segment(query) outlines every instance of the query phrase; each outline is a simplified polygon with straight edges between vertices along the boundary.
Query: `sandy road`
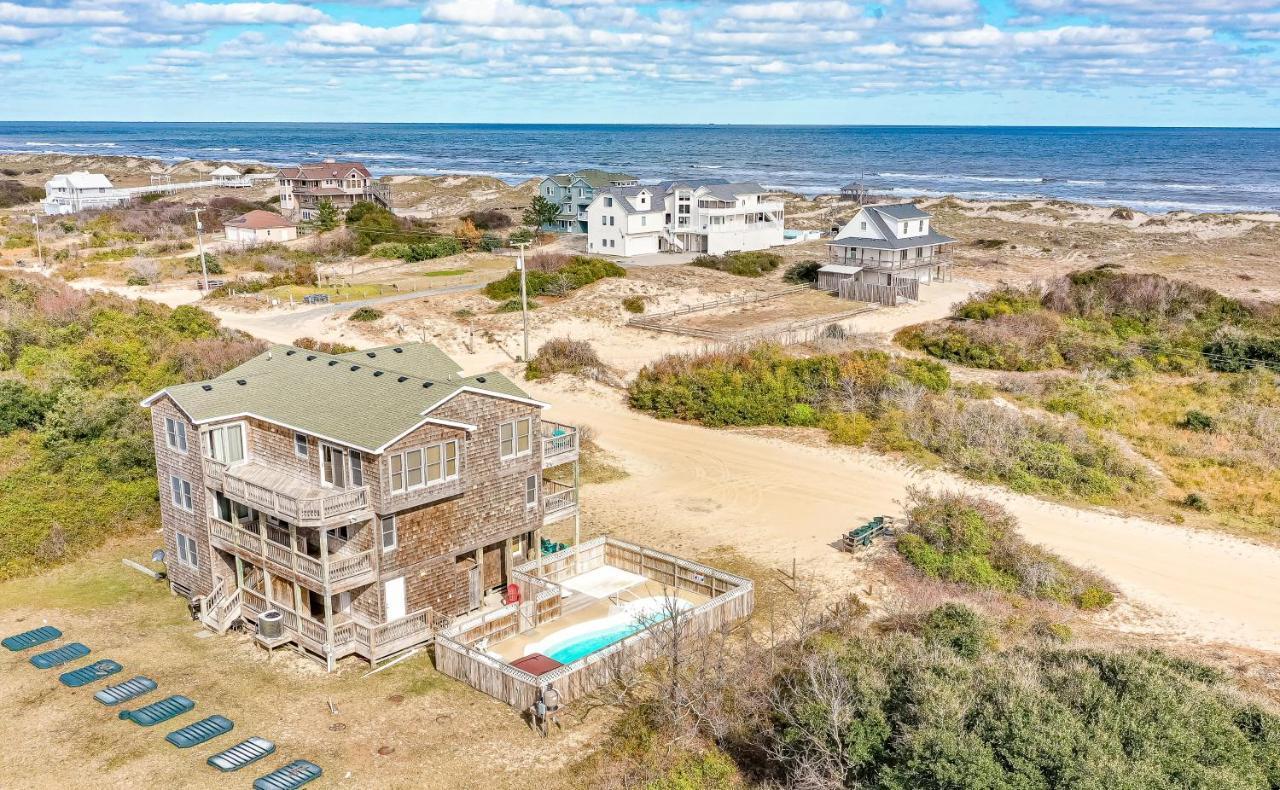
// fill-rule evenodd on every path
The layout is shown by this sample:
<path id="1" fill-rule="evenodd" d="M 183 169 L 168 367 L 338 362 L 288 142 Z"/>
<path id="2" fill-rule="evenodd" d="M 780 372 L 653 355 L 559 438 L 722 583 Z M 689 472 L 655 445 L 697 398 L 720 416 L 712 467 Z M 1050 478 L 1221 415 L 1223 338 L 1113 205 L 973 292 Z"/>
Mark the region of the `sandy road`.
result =
<path id="1" fill-rule="evenodd" d="M 1280 651 L 1280 551 L 1230 537 L 1059 505 L 968 482 L 949 474 L 914 470 L 878 456 L 655 420 L 632 412 L 611 392 L 554 383 L 537 391 L 555 405 L 553 417 L 594 427 L 601 445 L 622 459 L 632 474 L 628 479 L 584 494 L 584 512 L 669 549 L 704 549 L 730 544 L 759 562 L 785 568 L 795 558 L 800 568 L 853 591 L 859 585 L 854 560 L 831 547 L 841 531 L 880 513 L 898 513 L 908 485 L 960 488 L 1004 502 L 1019 519 L 1024 537 L 1081 566 L 1094 568 L 1112 580 L 1131 601 L 1152 614 L 1141 623 L 1124 626 L 1196 640 Z"/>

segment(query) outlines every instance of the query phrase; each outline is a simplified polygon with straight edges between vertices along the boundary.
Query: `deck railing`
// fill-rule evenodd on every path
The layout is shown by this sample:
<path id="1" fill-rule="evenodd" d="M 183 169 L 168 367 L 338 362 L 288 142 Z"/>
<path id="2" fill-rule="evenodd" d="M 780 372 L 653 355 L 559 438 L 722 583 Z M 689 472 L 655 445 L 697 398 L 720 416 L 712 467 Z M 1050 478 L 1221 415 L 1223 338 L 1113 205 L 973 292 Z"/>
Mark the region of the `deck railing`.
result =
<path id="1" fill-rule="evenodd" d="M 210 517 L 210 533 L 214 539 L 239 548 L 258 557 L 265 555 L 266 560 L 277 566 L 289 569 L 309 581 L 322 586 L 326 581 L 323 564 L 317 559 L 262 537 L 247 528 Z M 353 554 L 333 554 L 328 557 L 328 583 L 339 584 L 373 573 L 373 549 Z"/>
<path id="2" fill-rule="evenodd" d="M 237 474 L 237 468 L 206 457 L 203 461 L 207 481 L 221 488 L 227 496 L 303 527 L 322 527 L 330 520 L 369 509 L 369 494 L 367 486 L 346 489 L 315 497 L 298 498 L 278 491 Z"/>
<path id="3" fill-rule="evenodd" d="M 544 468 L 566 462 L 570 456 L 578 452 L 579 448 L 579 439 L 578 430 L 571 426 L 542 420 L 541 427 Z M 558 460 L 561 456 L 565 460 Z"/>
<path id="4" fill-rule="evenodd" d="M 577 490 L 571 485 L 547 479 L 544 483 L 544 513 L 549 515 L 577 506 Z"/>

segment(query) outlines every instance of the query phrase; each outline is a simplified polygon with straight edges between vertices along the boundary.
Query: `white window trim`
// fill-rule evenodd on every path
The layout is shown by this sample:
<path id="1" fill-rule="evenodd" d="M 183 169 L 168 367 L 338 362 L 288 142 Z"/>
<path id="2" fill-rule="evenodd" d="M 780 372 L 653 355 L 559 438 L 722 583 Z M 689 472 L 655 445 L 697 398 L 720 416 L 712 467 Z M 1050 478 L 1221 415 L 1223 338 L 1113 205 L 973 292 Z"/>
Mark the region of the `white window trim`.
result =
<path id="1" fill-rule="evenodd" d="M 526 477 L 524 494 L 526 511 L 535 510 L 538 506 L 541 488 L 541 482 L 537 474 Z M 532 492 L 529 491 L 529 482 L 534 480 Z M 532 493 L 532 499 L 530 499 L 530 493 Z"/>
<path id="2" fill-rule="evenodd" d="M 185 423 L 178 420 L 172 417 L 165 417 L 165 430 L 166 444 L 169 448 L 181 453 L 186 454 L 189 449 L 189 441 Z"/>
<path id="3" fill-rule="evenodd" d="M 193 569 L 199 569 L 199 555 L 198 546 L 194 537 L 190 536 L 183 532 L 177 531 L 175 534 L 175 541 L 177 549 L 177 558 L 179 563 Z"/>
<path id="4" fill-rule="evenodd" d="M 176 474 L 170 474 L 170 483 L 171 500 L 174 505 L 186 512 L 194 512 L 194 497 L 191 482 Z"/>
<path id="5" fill-rule="evenodd" d="M 398 524 L 396 516 L 392 514 L 393 515 L 381 517 L 379 521 L 379 542 L 382 553 L 387 553 L 395 550 L 398 546 Z M 386 537 L 385 524 L 387 519 L 390 519 L 392 541 L 390 546 L 386 545 Z"/>
<path id="6" fill-rule="evenodd" d="M 240 426 L 243 446 L 243 457 L 236 465 L 247 462 L 251 460 L 249 434 L 247 421 L 240 420 L 208 426 L 201 432 L 201 440 L 202 448 L 205 452 L 205 457 L 216 460 L 212 454 L 212 442 L 209 436 L 212 432 L 234 426 Z M 219 463 L 228 463 L 223 460 Z"/>
<path id="7" fill-rule="evenodd" d="M 501 460 L 508 461 L 532 454 L 533 446 L 533 417 L 526 417 L 501 423 L 498 427 L 499 437 L 499 456 Z M 515 427 L 520 423 L 527 421 L 529 426 L 529 436 L 528 449 L 521 451 L 519 447 L 519 435 Z M 503 454 L 502 449 L 502 430 L 507 426 L 511 426 L 512 432 L 512 437 L 511 441 L 513 450 L 512 454 Z"/>
<path id="8" fill-rule="evenodd" d="M 387 480 L 386 491 L 391 495 L 405 494 L 456 480 L 461 476 L 462 445 L 458 439 L 450 439 L 444 441 L 411 448 L 387 455 Z M 421 452 L 421 466 L 422 482 L 411 486 L 408 484 L 409 470 L 407 455 L 416 452 Z M 440 446 L 441 458 L 441 478 L 433 480 L 429 478 L 428 448 Z M 401 486 L 396 488 L 393 484 L 392 462 L 396 458 L 400 459 L 401 471 Z M 447 474 L 447 448 L 450 444 L 454 445 L 454 474 Z"/>

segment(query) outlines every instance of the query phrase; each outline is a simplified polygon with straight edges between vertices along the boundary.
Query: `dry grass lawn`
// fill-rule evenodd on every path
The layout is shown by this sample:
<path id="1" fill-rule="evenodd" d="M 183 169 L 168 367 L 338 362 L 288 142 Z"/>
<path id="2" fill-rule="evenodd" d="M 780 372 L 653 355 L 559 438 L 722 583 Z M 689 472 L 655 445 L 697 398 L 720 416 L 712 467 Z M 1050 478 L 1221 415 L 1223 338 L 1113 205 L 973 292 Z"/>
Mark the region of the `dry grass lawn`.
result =
<path id="1" fill-rule="evenodd" d="M 142 674 L 159 681 L 160 690 L 139 700 L 135 706 L 172 694 L 183 694 L 198 702 L 194 712 L 152 729 L 117 720 L 114 712 L 91 699 L 104 682 L 72 690 L 57 682 L 58 670 L 35 670 L 23 654 L 3 653 L 0 692 L 7 713 L 0 722 L 0 785 L 16 788 L 59 788 L 92 786 L 209 788 L 247 785 L 251 779 L 296 758 L 312 759 L 326 770 L 316 787 L 381 788 L 557 788 L 574 786 L 566 766 L 597 742 L 606 717 L 592 716 L 584 723 L 568 721 L 550 745 L 535 735 L 512 709 L 436 672 L 425 652 L 366 679 L 367 663 L 349 658 L 334 675 L 326 675 L 319 664 L 282 649 L 269 658 L 244 635 L 214 636 L 189 619 L 185 603 L 163 585 L 121 565 L 118 557 L 146 558 L 156 541 L 152 534 L 108 546 L 83 559 L 36 578 L 0 583 L 0 631 L 7 635 L 48 623 L 61 628 L 67 641 L 82 641 L 93 650 L 90 659 L 113 658 L 125 666 L 116 681 Z M 208 756 L 252 734 L 275 740 L 278 752 L 231 780 L 204 764 Z M 163 740 L 167 732 L 215 712 L 235 720 L 235 730 L 205 746 L 179 751 Z"/>

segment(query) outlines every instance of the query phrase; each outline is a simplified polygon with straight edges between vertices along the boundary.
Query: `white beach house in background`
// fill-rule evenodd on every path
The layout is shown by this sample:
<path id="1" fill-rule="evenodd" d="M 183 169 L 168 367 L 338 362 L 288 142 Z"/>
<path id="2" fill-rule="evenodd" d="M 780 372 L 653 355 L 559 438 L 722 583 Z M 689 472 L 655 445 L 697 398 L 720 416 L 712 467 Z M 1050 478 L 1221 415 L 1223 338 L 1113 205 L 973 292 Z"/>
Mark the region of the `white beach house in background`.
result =
<path id="1" fill-rule="evenodd" d="M 222 165 L 214 170 L 209 174 L 211 181 L 216 185 L 220 186 L 237 187 L 248 186 L 248 182 L 239 171 L 226 165 Z"/>
<path id="2" fill-rule="evenodd" d="M 715 180 L 701 181 L 668 181 L 653 185 L 640 185 L 612 188 L 598 192 L 587 210 L 588 252 L 628 257 L 666 251 L 717 254 L 733 251 L 759 250 L 783 244 L 784 207 L 781 201 L 769 200 L 765 189 L 756 183 L 727 183 Z"/>
<path id="3" fill-rule="evenodd" d="M 45 183 L 46 196 L 42 203 L 44 213 L 50 215 L 75 213 L 87 209 L 109 208 L 129 200 L 131 195 L 116 188 L 105 175 L 83 171 L 76 171 L 71 173 L 56 175 Z"/>
<path id="4" fill-rule="evenodd" d="M 900 204 L 863 206 L 837 233 L 835 239 L 828 244 L 831 254 L 831 264 L 819 272 L 819 285 L 825 281 L 853 277 L 861 282 L 877 285 L 891 285 L 903 279 L 913 279 L 925 283 L 944 278 L 948 262 L 943 249 L 956 240 L 933 230 L 931 215 L 910 203 Z"/>
<path id="5" fill-rule="evenodd" d="M 268 243 L 289 241 L 297 238 L 297 226 L 277 213 L 261 210 L 254 210 L 225 222 L 224 227 L 227 243 L 245 247 Z"/>

